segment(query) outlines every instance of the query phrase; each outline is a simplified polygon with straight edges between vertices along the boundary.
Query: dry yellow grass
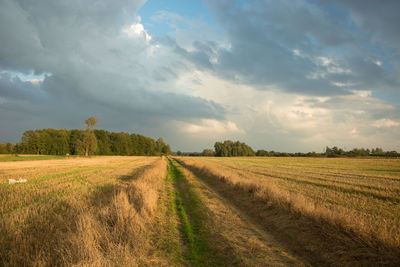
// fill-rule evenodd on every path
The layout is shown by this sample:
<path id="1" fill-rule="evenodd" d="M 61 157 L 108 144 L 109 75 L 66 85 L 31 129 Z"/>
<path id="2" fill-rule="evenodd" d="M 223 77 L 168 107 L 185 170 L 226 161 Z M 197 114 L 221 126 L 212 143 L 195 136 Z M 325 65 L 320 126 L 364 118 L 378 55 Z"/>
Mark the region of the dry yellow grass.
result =
<path id="1" fill-rule="evenodd" d="M 178 158 L 183 162 L 182 171 L 186 176 L 184 186 L 167 179 L 167 162 L 165 158 L 155 157 L 104 157 L 12 162 L 0 162 L 0 266 L 162 266 L 187 265 L 189 261 L 184 258 L 187 241 L 182 232 L 183 219 L 177 214 L 179 210 L 177 196 L 189 196 L 197 191 L 195 200 L 206 212 L 198 214 L 198 220 L 204 220 L 204 236 L 211 236 L 212 250 L 210 262 L 223 262 L 242 265 L 261 265 L 266 260 L 271 265 L 394 265 L 400 263 L 400 160 L 378 159 L 243 158 Z M 8 185 L 8 179 L 27 179 L 26 183 Z M 187 213 L 192 214 L 191 206 L 187 205 Z"/>
<path id="2" fill-rule="evenodd" d="M 197 177 L 189 170 L 182 168 L 183 173 L 190 184 L 193 186 L 192 190 L 196 192 L 201 199 L 208 216 L 205 221 L 205 227 L 209 233 L 210 239 L 213 249 L 215 249 L 218 257 L 224 266 L 306 266 L 306 264 L 295 258 L 270 235 L 261 229 L 250 220 L 246 215 L 220 196 L 211 188 Z"/>
<path id="3" fill-rule="evenodd" d="M 353 240 L 362 246 L 373 247 L 378 250 L 377 257 L 389 257 L 387 263 L 384 258 L 377 261 L 390 264 L 392 260 L 399 257 L 400 243 L 400 160 L 372 159 L 318 159 L 296 158 L 180 158 L 188 167 L 204 176 L 210 176 L 229 184 L 234 188 L 248 193 L 250 199 L 262 200 L 263 206 L 259 207 L 260 212 L 271 207 L 277 207 L 282 210 L 289 211 L 292 215 L 306 217 L 320 225 L 329 224 L 343 233 L 350 234 Z M 342 254 L 351 254 L 351 252 L 343 252 Z M 330 233 L 331 238 L 336 234 Z M 366 253 L 364 249 L 360 254 Z"/>
<path id="4" fill-rule="evenodd" d="M 88 265 L 105 266 L 171 265 L 172 258 L 157 251 L 153 234 L 155 217 L 164 216 L 158 213 L 159 193 L 165 183 L 166 171 L 166 162 L 164 158 L 148 157 L 101 157 L 97 158 L 0 163 L 0 249 L 1 266 L 43 266 L 66 265 L 84 266 Z M 6 184 L 9 178 L 17 179 L 21 178 L 28 179 L 27 183 L 10 185 Z"/>

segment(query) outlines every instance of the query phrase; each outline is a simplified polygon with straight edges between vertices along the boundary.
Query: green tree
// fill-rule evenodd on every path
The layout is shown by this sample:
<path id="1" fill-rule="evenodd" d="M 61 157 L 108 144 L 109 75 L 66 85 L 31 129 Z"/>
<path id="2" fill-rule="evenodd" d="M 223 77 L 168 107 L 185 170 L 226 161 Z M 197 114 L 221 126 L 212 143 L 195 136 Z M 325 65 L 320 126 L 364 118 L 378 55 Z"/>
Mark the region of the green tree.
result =
<path id="1" fill-rule="evenodd" d="M 165 144 L 162 138 L 161 137 L 157 139 L 155 143 L 155 149 L 157 154 L 162 154 L 162 150 L 165 145 Z"/>
<path id="2" fill-rule="evenodd" d="M 162 152 L 163 155 L 167 155 L 171 154 L 171 150 L 169 145 L 167 144 L 165 144 L 162 148 L 161 152 Z"/>
<path id="3" fill-rule="evenodd" d="M 86 126 L 86 130 L 72 129 L 74 130 L 56 129 L 51 129 L 31 130 L 25 131 L 21 139 L 21 142 L 15 145 L 4 143 L 0 145 L 0 153 L 18 153 L 37 154 L 60 155 L 64 155 L 68 153 L 72 155 L 90 155 L 94 154 L 103 155 L 150 155 L 171 154 L 171 147 L 160 138 L 156 141 L 152 138 L 137 134 L 120 133 L 110 132 L 103 130 L 95 130 L 93 129 L 97 123 L 97 118 L 91 117 L 84 121 Z"/>
<path id="4" fill-rule="evenodd" d="M 80 152 L 84 152 L 85 156 L 89 156 L 90 154 L 94 154 L 97 148 L 97 140 L 95 135 L 92 130 L 98 122 L 96 118 L 94 117 L 89 117 L 88 119 L 84 121 L 86 126 L 87 126 L 85 132 L 84 132 L 82 140 L 79 147 Z"/>
<path id="5" fill-rule="evenodd" d="M 83 134 L 82 142 L 80 146 L 79 145 L 79 150 L 80 152 L 84 152 L 85 156 L 93 155 L 97 148 L 97 141 L 96 137 L 91 129 L 86 129 Z"/>
<path id="6" fill-rule="evenodd" d="M 209 157 L 214 156 L 214 151 L 211 149 L 204 149 L 202 153 L 203 156 L 207 156 Z"/>
<path id="7" fill-rule="evenodd" d="M 214 146 L 215 150 L 215 156 L 225 157 L 229 157 L 234 156 L 234 157 L 239 156 L 255 156 L 255 153 L 252 148 L 244 143 L 240 143 L 239 141 L 233 142 L 229 140 L 227 140 L 222 143 L 220 142 L 216 142 Z"/>
<path id="8" fill-rule="evenodd" d="M 14 152 L 14 149 L 15 145 L 10 143 L 4 143 L 0 144 L 0 154 L 10 154 Z"/>
<path id="9" fill-rule="evenodd" d="M 110 140 L 110 133 L 104 130 L 94 130 L 94 134 L 96 135 L 97 141 L 97 147 L 96 154 L 101 155 L 112 155 L 111 145 Z"/>
<path id="10" fill-rule="evenodd" d="M 95 117 L 91 116 L 93 117 L 90 117 L 84 121 L 86 126 L 87 126 L 87 130 L 88 128 L 91 129 L 92 129 L 97 125 L 98 121 Z"/>
<path id="11" fill-rule="evenodd" d="M 155 143 L 155 148 L 156 154 L 161 155 L 167 155 L 171 154 L 171 150 L 169 145 L 165 143 L 163 139 L 159 137 Z"/>

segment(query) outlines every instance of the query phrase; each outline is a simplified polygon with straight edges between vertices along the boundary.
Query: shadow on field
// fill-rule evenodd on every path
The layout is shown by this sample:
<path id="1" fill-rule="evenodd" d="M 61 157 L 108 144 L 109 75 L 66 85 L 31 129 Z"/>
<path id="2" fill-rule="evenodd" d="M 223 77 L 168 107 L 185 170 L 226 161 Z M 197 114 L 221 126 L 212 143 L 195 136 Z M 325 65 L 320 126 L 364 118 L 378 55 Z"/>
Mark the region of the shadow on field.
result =
<path id="1" fill-rule="evenodd" d="M 308 264 L 316 266 L 400 266 L 400 248 L 395 247 L 391 247 L 376 240 L 366 240 L 361 238 L 354 233 L 348 231 L 339 225 L 333 225 L 326 221 L 319 220 L 313 217 L 293 211 L 288 203 L 282 203 L 279 207 L 272 205 L 268 199 L 258 197 L 255 193 L 256 189 L 253 187 L 245 187 L 235 186 L 225 179 L 213 175 L 203 168 L 198 168 L 187 165 L 183 162 L 179 161 L 183 166 L 191 171 L 209 186 L 215 190 L 215 192 L 238 208 L 277 240 L 281 245 Z"/>
<path id="2" fill-rule="evenodd" d="M 147 165 L 145 165 L 136 169 L 131 173 L 127 175 L 124 175 L 118 178 L 118 179 L 126 182 L 130 182 L 130 181 L 138 179 L 140 176 L 150 168 L 153 166 L 150 164 Z"/>

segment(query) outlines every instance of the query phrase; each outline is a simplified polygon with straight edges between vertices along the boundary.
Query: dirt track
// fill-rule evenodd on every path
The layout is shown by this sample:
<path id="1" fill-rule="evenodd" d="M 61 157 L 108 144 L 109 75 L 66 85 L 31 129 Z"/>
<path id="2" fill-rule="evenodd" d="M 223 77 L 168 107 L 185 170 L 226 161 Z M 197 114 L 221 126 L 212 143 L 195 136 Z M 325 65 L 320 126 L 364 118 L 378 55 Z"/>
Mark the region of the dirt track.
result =
<path id="1" fill-rule="evenodd" d="M 266 203 L 250 197 L 252 192 L 244 192 L 225 183 L 219 179 L 205 175 L 198 170 L 182 164 L 181 168 L 188 180 L 195 188 L 208 211 L 208 216 L 211 223 L 209 229 L 213 236 L 212 242 L 216 249 L 227 254 L 235 255 L 236 259 L 229 264 L 234 264 L 252 266 L 286 266 L 290 265 L 337 266 L 374 266 L 378 265 L 391 266 L 396 266 L 398 259 L 387 256 L 386 252 L 380 253 L 379 248 L 373 247 L 329 225 L 319 225 L 310 218 L 306 218 L 300 215 L 294 215 L 270 206 Z"/>
<path id="2" fill-rule="evenodd" d="M 195 192 L 199 196 L 206 211 L 205 226 L 209 234 L 209 242 L 212 247 L 214 257 L 217 264 L 228 266 L 236 265 L 241 266 L 303 266 L 308 264 L 303 261 L 296 258 L 277 242 L 274 237 L 252 222 L 250 218 L 223 197 L 216 191 L 201 180 L 188 170 L 180 166 L 188 182 L 192 187 Z M 179 190 L 185 190 L 181 186 Z M 178 163 L 173 163 L 178 167 Z"/>

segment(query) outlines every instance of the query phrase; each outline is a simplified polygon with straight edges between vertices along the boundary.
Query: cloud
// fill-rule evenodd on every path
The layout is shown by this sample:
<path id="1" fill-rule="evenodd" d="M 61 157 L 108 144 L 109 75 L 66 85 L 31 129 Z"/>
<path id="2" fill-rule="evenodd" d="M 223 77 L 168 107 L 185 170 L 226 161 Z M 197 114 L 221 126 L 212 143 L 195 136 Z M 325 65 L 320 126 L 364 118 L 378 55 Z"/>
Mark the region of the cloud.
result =
<path id="1" fill-rule="evenodd" d="M 224 122 L 212 119 L 202 119 L 200 124 L 192 124 L 188 123 L 183 125 L 181 129 L 185 132 L 193 134 L 203 133 L 210 134 L 215 134 L 240 133 L 244 134 L 244 131 L 239 129 L 235 123 L 230 121 Z"/>
<path id="2" fill-rule="evenodd" d="M 140 17 L 138 17 L 138 22 L 132 24 L 122 29 L 122 32 L 127 35 L 133 37 L 139 36 L 140 37 L 144 38 L 146 42 L 150 42 L 151 41 L 151 37 L 148 32 L 144 29 L 144 27 L 140 22 Z"/>
<path id="3" fill-rule="evenodd" d="M 355 20 L 351 9 L 333 12 L 327 4 L 324 5 L 303 0 L 289 1 L 262 1 L 254 0 L 238 5 L 233 1 L 206 1 L 219 24 L 225 30 L 230 49 L 219 48 L 213 56 L 216 63 L 210 65 L 210 69 L 225 79 L 233 80 L 254 86 L 260 90 L 268 90 L 272 87 L 277 87 L 288 92 L 299 93 L 310 95 L 340 95 L 347 94 L 345 84 L 351 84 L 351 89 L 362 90 L 389 90 L 400 85 L 398 71 L 389 67 L 382 66 L 399 65 L 399 58 L 387 57 L 382 52 L 384 48 L 378 43 L 371 45 L 371 40 L 366 38 L 363 31 L 354 29 Z M 208 47 L 197 47 L 196 50 L 188 53 L 197 58 L 200 54 L 205 58 L 211 58 L 207 54 Z M 194 60 L 202 67 L 207 66 L 204 63 Z M 400 19 L 393 18 L 398 23 Z M 385 37 L 379 34 L 375 36 Z"/>
<path id="4" fill-rule="evenodd" d="M 137 13 L 145 0 L 96 0 L 90 6 L 80 0 L 62 1 L 47 0 L 34 2 L 22 0 L 0 0 L 0 121 L 8 127 L 0 127 L 0 136 L 6 141 L 17 141 L 23 131 L 32 128 L 72 128 L 83 127 L 83 119 L 94 115 L 100 120 L 99 127 L 111 130 L 137 132 L 155 137 L 162 136 L 176 148 L 185 151 L 196 151 L 212 146 L 216 139 L 239 139 L 255 147 L 285 151 L 321 151 L 326 145 L 353 146 L 381 146 L 388 149 L 399 148 L 400 114 L 398 109 L 400 81 L 399 33 L 398 1 L 366 1 L 344 1 L 266 0 L 237 1 L 221 0 L 205 1 L 213 18 L 211 22 L 190 18 L 182 14 L 160 10 L 154 13 L 152 18 L 155 25 L 168 24 L 169 32 L 162 36 L 152 35 Z"/>
<path id="5" fill-rule="evenodd" d="M 372 126 L 379 128 L 397 127 L 399 127 L 400 126 L 400 122 L 388 119 L 381 119 L 372 123 Z"/>
<path id="6" fill-rule="evenodd" d="M 225 115 L 225 109 L 217 103 L 194 96 L 184 90 L 177 92 L 175 84 L 176 77 L 191 70 L 191 63 L 178 55 L 161 38 L 152 38 L 142 25 L 136 13 L 144 1 L 139 0 L 115 1 L 97 0 L 91 5 L 78 1 L 42 1 L 38 2 L 1 0 L 0 5 L 0 35 L 3 41 L 0 50 L 0 71 L 7 73 L 16 73 L 14 78 L 1 73 L 0 88 L 2 123 L 8 124 L 9 118 L 21 117 L 25 110 L 25 117 L 39 116 L 16 129 L 12 127 L 1 128 L 0 136 L 16 141 L 15 131 L 20 132 L 29 128 L 50 127 L 80 127 L 83 117 L 91 115 L 109 120 L 103 127 L 109 126 L 116 130 L 132 131 L 132 127 L 141 131 L 151 128 L 151 124 L 162 125 L 163 120 L 177 120 L 186 121 L 194 118 L 223 119 Z M 45 73 L 50 75 L 23 81 L 23 77 L 29 76 L 32 72 L 37 75 Z M 148 133 L 157 136 L 158 132 Z"/>
<path id="7" fill-rule="evenodd" d="M 397 136 L 400 132 L 399 127 L 376 127 L 378 121 L 384 120 L 386 126 L 390 124 L 386 120 L 396 122 L 400 120 L 400 115 L 396 107 L 372 96 L 370 91 L 360 91 L 340 96 L 312 96 L 283 92 L 277 89 L 268 91 L 257 89 L 251 86 L 236 83 L 222 79 L 203 70 L 181 78 L 185 84 L 190 84 L 196 94 L 205 98 L 221 103 L 227 111 L 227 121 L 233 122 L 243 133 L 235 132 L 221 134 L 214 130 L 218 127 L 204 125 L 201 121 L 195 121 L 191 124 L 177 125 L 178 129 L 185 129 L 192 132 L 192 145 L 199 150 L 205 147 L 212 147 L 213 141 L 228 139 L 238 139 L 250 144 L 253 148 L 292 152 L 297 151 L 315 151 L 322 152 L 326 146 L 338 146 L 347 148 L 380 146 L 389 150 L 400 146 Z M 203 137 L 211 134 L 213 137 L 211 141 Z M 193 142 L 201 142 L 202 146 Z M 193 136 L 200 136 L 201 138 L 194 138 Z M 187 142 L 190 147 L 190 141 Z"/>
<path id="8" fill-rule="evenodd" d="M 37 101 L 41 99 L 45 98 L 43 90 L 40 87 L 40 83 L 44 80 L 40 79 L 31 79 L 27 81 L 20 80 L 20 77 L 11 75 L 10 73 L 4 72 L 0 74 L 0 96 L 5 99 L 9 99 L 31 101 Z"/>
<path id="9" fill-rule="evenodd" d="M 333 2 L 324 0 L 318 0 L 317 2 L 325 5 L 327 4 L 334 7 L 343 9 L 347 11 L 351 20 L 366 34 L 368 38 L 374 42 L 383 43 L 398 50 L 400 49 L 400 20 L 398 16 L 398 13 L 400 9 L 400 2 L 396 0 L 390 0 L 383 2 L 371 0 L 355 0 L 351 1 L 341 0 Z"/>

